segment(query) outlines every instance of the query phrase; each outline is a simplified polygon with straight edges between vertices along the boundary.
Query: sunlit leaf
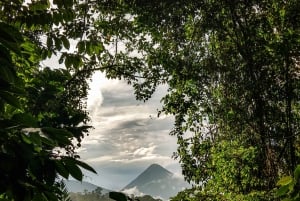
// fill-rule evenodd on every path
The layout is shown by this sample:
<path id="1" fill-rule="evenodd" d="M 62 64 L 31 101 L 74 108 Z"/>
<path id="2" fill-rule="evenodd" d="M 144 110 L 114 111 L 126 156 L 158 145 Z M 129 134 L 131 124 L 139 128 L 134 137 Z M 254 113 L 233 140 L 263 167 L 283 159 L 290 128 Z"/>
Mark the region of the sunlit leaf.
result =
<path id="1" fill-rule="evenodd" d="M 282 186 L 290 184 L 293 180 L 294 179 L 290 176 L 284 176 L 286 177 L 282 177 L 277 183 L 278 186 Z"/>

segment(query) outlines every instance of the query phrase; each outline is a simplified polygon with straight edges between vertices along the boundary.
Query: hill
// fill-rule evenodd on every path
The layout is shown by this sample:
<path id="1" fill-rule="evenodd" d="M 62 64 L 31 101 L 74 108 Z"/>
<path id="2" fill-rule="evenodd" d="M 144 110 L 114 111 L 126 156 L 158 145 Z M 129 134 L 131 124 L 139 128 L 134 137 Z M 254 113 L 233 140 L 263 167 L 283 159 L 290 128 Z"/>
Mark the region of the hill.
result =
<path id="1" fill-rule="evenodd" d="M 102 194 L 106 194 L 112 190 L 110 190 L 106 189 L 90 183 L 88 182 L 82 181 L 82 182 L 75 180 L 64 180 L 64 182 L 66 185 L 66 187 L 69 192 L 78 193 L 84 193 L 85 191 L 90 192 L 94 191 L 95 189 L 100 188 L 102 189 Z"/>

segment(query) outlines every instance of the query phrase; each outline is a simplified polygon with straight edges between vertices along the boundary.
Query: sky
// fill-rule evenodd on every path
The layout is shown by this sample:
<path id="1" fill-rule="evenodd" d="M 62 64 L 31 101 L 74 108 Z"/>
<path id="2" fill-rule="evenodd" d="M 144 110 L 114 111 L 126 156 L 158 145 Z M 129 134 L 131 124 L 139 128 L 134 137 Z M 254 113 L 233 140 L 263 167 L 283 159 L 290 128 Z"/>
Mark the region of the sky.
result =
<path id="1" fill-rule="evenodd" d="M 77 150 L 81 160 L 89 164 L 97 171 L 97 175 L 84 171 L 85 176 L 84 180 L 110 190 L 120 190 L 132 181 L 150 165 L 156 163 L 162 166 L 172 172 L 177 176 L 182 177 L 180 165 L 178 161 L 172 158 L 172 153 L 177 150 L 176 137 L 168 135 L 173 126 L 173 117 L 162 115 L 158 118 L 157 114 L 162 105 L 160 101 L 165 94 L 167 90 L 166 86 L 159 86 L 151 99 L 144 103 L 135 99 L 133 88 L 123 80 L 109 80 L 105 78 L 104 74 L 97 72 L 93 76 L 90 85 L 90 89 L 87 102 L 91 120 L 90 124 L 95 128 L 89 131 L 89 136 L 85 136 L 81 143 L 81 147 Z M 57 63 L 58 58 L 54 57 L 42 62 L 42 66 L 54 66 L 64 68 L 62 64 Z M 71 41 L 71 47 L 69 51 L 73 52 L 76 45 L 76 41 Z"/>
<path id="2" fill-rule="evenodd" d="M 85 180 L 92 183 L 111 190 L 120 190 L 134 179 L 149 166 L 154 163 L 159 164 L 179 176 L 181 175 L 180 165 L 177 161 L 171 158 L 172 154 L 177 148 L 176 141 L 176 137 L 168 135 L 172 127 L 174 119 L 170 116 L 165 116 L 157 117 L 157 110 L 161 108 L 160 100 L 166 91 L 166 87 L 162 86 L 158 88 L 156 92 L 150 100 L 145 103 L 140 101 L 136 101 L 132 87 L 121 80 L 107 80 L 104 75 L 99 72 L 93 75 L 88 98 L 88 108 L 91 119 L 91 123 L 94 128 L 90 132 L 90 134 L 83 139 L 82 144 L 78 152 L 82 160 L 86 162 L 94 168 L 99 174 L 85 173 Z"/>

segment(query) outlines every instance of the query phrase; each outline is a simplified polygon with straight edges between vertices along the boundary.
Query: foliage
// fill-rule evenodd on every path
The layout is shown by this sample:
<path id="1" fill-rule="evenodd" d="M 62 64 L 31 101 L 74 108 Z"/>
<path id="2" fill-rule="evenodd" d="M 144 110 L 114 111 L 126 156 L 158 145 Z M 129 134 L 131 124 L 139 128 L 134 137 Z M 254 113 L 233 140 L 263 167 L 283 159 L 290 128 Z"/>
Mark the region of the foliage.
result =
<path id="1" fill-rule="evenodd" d="M 110 198 L 117 201 L 127 201 L 128 199 L 128 197 L 124 194 L 120 192 L 109 192 L 109 198 Z"/>
<path id="2" fill-rule="evenodd" d="M 78 193 L 70 193 L 70 197 L 72 201 L 87 201 L 85 200 L 92 201 L 107 201 L 112 200 L 108 198 L 108 196 L 102 194 L 102 189 L 99 187 L 97 188 L 91 192 Z"/>
<path id="3" fill-rule="evenodd" d="M 58 179 L 58 175 L 66 178 L 70 176 L 82 181 L 82 173 L 80 167 L 95 172 L 93 168 L 79 160 L 74 150 L 73 140 L 77 139 L 78 143 L 91 126 L 86 125 L 89 115 L 85 112 L 83 99 L 86 95 L 87 84 L 85 80 L 74 84 L 73 80 L 79 81 L 77 77 L 72 77 L 72 70 L 56 70 L 48 68 L 40 69 L 40 62 L 47 57 L 51 57 L 52 53 L 57 54 L 63 47 L 69 49 L 69 40 L 58 32 L 59 28 L 54 28 L 54 25 L 66 25 L 74 19 L 67 15 L 73 5 L 72 1 L 65 1 L 64 5 L 57 4 L 57 9 L 51 9 L 49 1 L 33 1 L 27 4 L 22 1 L 1 1 L 0 6 L 1 25 L 0 32 L 1 69 L 0 80 L 1 84 L 0 91 L 0 121 L 1 127 L 0 148 L 0 194 L 2 200 L 66 200 L 65 192 Z M 48 35 L 46 46 L 41 42 Z M 55 45 L 51 44 L 50 40 L 55 40 Z M 49 39 L 51 34 L 56 37 Z"/>
<path id="4" fill-rule="evenodd" d="M 283 198 L 286 198 L 282 200 L 289 201 L 294 201 L 299 200 L 300 195 L 299 192 L 299 183 L 300 169 L 300 165 L 299 165 L 295 168 L 293 176 L 286 176 L 281 178 L 277 183 L 277 184 L 279 187 L 279 188 L 276 193 L 276 196 Z"/>
<path id="5" fill-rule="evenodd" d="M 232 200 L 259 201 L 257 200 L 269 201 L 274 200 L 274 197 L 269 196 L 267 192 L 256 191 L 249 194 L 241 194 L 225 193 L 213 191 L 209 191 L 203 190 L 197 188 L 193 188 L 191 189 L 187 189 L 178 193 L 178 194 L 170 199 L 170 200 L 175 201 L 180 201 L 184 200 L 189 201 L 210 201 L 221 200 L 226 201 Z"/>
<path id="6" fill-rule="evenodd" d="M 95 190 L 91 192 L 79 193 L 70 193 L 70 197 L 72 200 L 73 201 L 87 201 L 85 200 L 92 201 L 110 201 L 114 200 L 119 201 L 125 200 L 125 201 L 129 200 L 136 201 L 162 201 L 159 199 L 155 199 L 148 195 L 140 196 L 132 196 L 134 195 L 128 196 L 120 192 L 111 192 L 108 194 L 102 194 L 96 191 L 98 190 L 96 188 Z"/>
<path id="7" fill-rule="evenodd" d="M 55 179 L 58 174 L 64 177 L 72 176 L 77 179 L 82 180 L 81 167 L 94 171 L 90 166 L 78 160 L 72 140 L 76 139 L 79 147 L 82 138 L 88 131 L 88 115 L 85 109 L 85 100 L 88 87 L 87 80 L 95 69 L 104 72 L 108 78 L 124 79 L 134 87 L 137 100 L 148 100 L 159 84 L 165 84 L 170 88 L 162 100 L 163 108 L 159 113 L 175 115 L 174 129 L 170 133 L 178 138 L 178 148 L 174 155 L 180 161 L 186 180 L 201 188 L 199 196 L 209 200 L 212 195 L 218 200 L 256 200 L 272 199 L 276 182 L 281 175 L 291 175 L 299 161 L 299 44 L 299 1 L 258 0 L 161 1 L 129 0 L 95 1 L 91 0 L 79 1 L 72 0 L 51 2 L 43 0 L 26 3 L 20 0 L 8 1 L 0 1 L 0 64 L 0 113 L 1 137 L 0 193 L 3 199 L 26 200 L 51 200 L 61 193 Z M 58 56 L 58 62 L 66 68 L 41 68 L 42 61 Z M 281 185 L 280 192 L 292 197 L 292 191 L 281 190 L 291 187 L 294 180 L 290 178 L 289 182 Z M 177 195 L 191 199 L 184 193 Z"/>
<path id="8" fill-rule="evenodd" d="M 179 159 L 186 179 L 190 182 L 202 186 L 205 192 L 222 192 L 230 195 L 228 199 L 239 200 L 244 196 L 258 194 L 258 200 L 267 197 L 272 198 L 276 182 L 283 173 L 291 173 L 299 161 L 298 133 L 299 129 L 299 77 L 298 73 L 299 59 L 299 24 L 297 10 L 300 6 L 298 1 L 279 1 L 275 0 L 253 1 L 148 1 L 140 0 L 136 1 L 120 1 L 122 5 L 128 8 L 128 12 L 134 17 L 128 21 L 137 33 L 126 40 L 126 49 L 123 54 L 128 54 L 137 49 L 141 54 L 136 58 L 142 65 L 133 70 L 140 77 L 132 80 L 137 99 L 148 100 L 158 84 L 165 83 L 169 86 L 168 92 L 162 100 L 164 109 L 160 113 L 175 115 L 174 129 L 170 133 L 178 138 L 178 148 L 174 157 Z"/>

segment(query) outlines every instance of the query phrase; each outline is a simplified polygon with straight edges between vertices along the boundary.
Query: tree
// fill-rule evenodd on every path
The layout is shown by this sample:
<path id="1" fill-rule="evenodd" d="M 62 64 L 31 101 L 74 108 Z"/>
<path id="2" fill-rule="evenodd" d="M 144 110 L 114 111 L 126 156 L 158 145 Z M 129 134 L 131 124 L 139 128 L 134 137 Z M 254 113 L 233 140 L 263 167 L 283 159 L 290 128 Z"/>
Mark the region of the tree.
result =
<path id="1" fill-rule="evenodd" d="M 143 0 L 101 1 L 88 0 L 84 1 L 53 1 L 53 6 L 47 1 L 33 1 L 26 4 L 19 0 L 1 2 L 0 50 L 1 54 L 0 100 L 1 142 L 1 171 L 1 196 L 8 199 L 22 200 L 27 199 L 51 199 L 60 194 L 59 188 L 53 187 L 57 173 L 66 178 L 70 174 L 77 179 L 82 180 L 82 174 L 78 166 L 94 170 L 78 160 L 71 139 L 75 138 L 80 141 L 89 128 L 86 124 L 88 120 L 84 101 L 88 87 L 87 80 L 95 69 L 104 72 L 108 78 L 123 78 L 133 85 L 137 99 L 148 100 L 159 84 L 167 84 L 170 90 L 162 100 L 164 107 L 159 113 L 171 114 L 175 116 L 174 128 L 170 133 L 178 138 L 178 149 L 174 155 L 181 163 L 186 180 L 197 185 L 203 199 L 208 199 L 214 195 L 220 195 L 219 200 L 273 199 L 272 190 L 281 174 L 292 174 L 298 162 L 299 143 L 299 77 L 298 73 L 299 57 L 299 2 L 295 0 L 289 1 L 264 0 L 202 1 L 147 1 Z M 65 65 L 65 69 L 54 70 L 50 68 L 40 69 L 40 62 L 56 54 L 59 58 L 58 62 Z M 45 167 L 46 171 L 42 171 L 38 167 Z"/>
<path id="2" fill-rule="evenodd" d="M 0 169 L 0 198 L 11 200 L 53 200 L 62 199 L 63 193 L 59 184 L 55 178 L 59 175 L 66 178 L 70 175 L 76 179 L 82 180 L 81 168 L 96 172 L 93 168 L 78 160 L 79 156 L 75 153 L 75 148 L 79 146 L 82 139 L 91 127 L 87 124 L 89 120 L 85 102 L 88 88 L 88 79 L 95 70 L 107 71 L 107 76 L 111 78 L 133 77 L 115 64 L 117 50 L 114 54 L 109 49 L 110 44 L 116 44 L 117 39 L 110 35 L 126 35 L 126 30 L 122 30 L 122 23 L 118 23 L 125 17 L 124 7 L 114 7 L 118 2 L 101 2 L 89 0 L 83 1 L 70 0 L 62 1 L 50 1 L 46 0 L 32 1 L 15 0 L 11 1 L 4 0 L 0 2 L 0 26 L 0 60 L 1 64 L 0 85 L 0 113 L 1 133 L 0 142 L 1 146 L 0 153 L 1 164 Z M 42 65 L 44 59 L 54 59 L 64 67 L 56 66 L 46 67 Z M 77 139 L 77 144 L 72 142 Z M 113 8 L 114 13 L 110 12 Z"/>
<path id="3" fill-rule="evenodd" d="M 79 76 L 74 77 L 69 65 L 75 66 L 77 58 L 68 60 L 69 70 L 60 69 L 55 70 L 50 68 L 40 69 L 40 61 L 55 54 L 63 48 L 69 49 L 70 44 L 67 38 L 57 30 L 73 22 L 73 6 L 80 6 L 70 1 L 64 1 L 64 3 L 54 2 L 57 8 L 50 8 L 49 1 L 34 1 L 28 3 L 17 1 L 1 1 L 0 6 L 1 25 L 0 32 L 0 55 L 1 68 L 0 81 L 1 85 L 0 92 L 0 116 L 1 132 L 0 143 L 1 147 L 0 152 L 1 163 L 0 168 L 0 199 L 5 200 L 65 200 L 65 192 L 57 179 L 58 175 L 67 178 L 71 175 L 76 179 L 82 180 L 82 173 L 80 167 L 95 172 L 93 168 L 78 160 L 72 140 L 77 139 L 79 143 L 90 127 L 86 124 L 88 120 L 88 116 L 84 108 L 83 100 L 86 96 L 87 82 Z M 41 41 L 46 38 L 46 45 Z"/>
<path id="4" fill-rule="evenodd" d="M 138 65 L 130 72 L 140 77 L 128 77 L 134 88 L 138 99 L 148 99 L 158 84 L 165 83 L 169 86 L 168 94 L 163 98 L 164 107 L 161 113 L 171 114 L 175 115 L 175 124 L 171 134 L 177 136 L 179 146 L 174 156 L 179 159 L 186 179 L 201 186 L 203 192 L 222 192 L 227 200 L 251 199 L 252 195 L 257 194 L 257 199 L 272 199 L 272 189 L 276 186 L 276 182 L 282 174 L 291 174 L 299 161 L 297 156 L 299 151 L 298 141 L 299 123 L 299 78 L 298 74 L 299 56 L 299 24 L 297 10 L 300 6 L 298 1 L 228 1 L 149 1 L 138 0 L 136 1 L 120 1 L 122 5 L 129 8 L 127 12 L 134 16 L 128 21 L 136 32 L 127 39 L 126 50 L 118 57 L 130 55 L 133 50 L 138 50 L 140 55 L 133 57 Z M 225 173 L 226 177 L 219 175 Z"/>

